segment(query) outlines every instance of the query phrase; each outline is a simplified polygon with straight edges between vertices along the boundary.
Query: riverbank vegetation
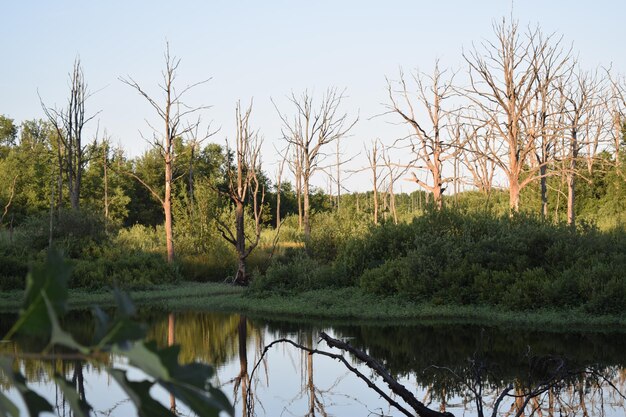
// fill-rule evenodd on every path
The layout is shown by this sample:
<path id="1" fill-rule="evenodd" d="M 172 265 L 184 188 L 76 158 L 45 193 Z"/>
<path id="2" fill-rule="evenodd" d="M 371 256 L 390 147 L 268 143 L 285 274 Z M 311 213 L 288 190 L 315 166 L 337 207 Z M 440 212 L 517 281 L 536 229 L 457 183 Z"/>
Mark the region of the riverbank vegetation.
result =
<path id="1" fill-rule="evenodd" d="M 278 299 L 275 313 L 328 311 L 352 317 L 390 316 L 423 316 L 432 311 L 567 312 L 596 317 L 622 317 L 626 306 L 626 171 L 624 167 L 626 127 L 626 81 L 611 70 L 585 70 L 555 36 L 545 36 L 539 27 L 530 27 L 522 34 L 516 22 L 494 23 L 495 40 L 464 55 L 470 82 L 463 82 L 436 63 L 429 74 L 418 72 L 389 81 L 385 117 L 402 124 L 405 136 L 376 139 L 364 148 L 365 156 L 356 169 L 346 170 L 346 163 L 359 164 L 341 148 L 348 140 L 363 143 L 371 139 L 349 137 L 359 118 L 345 108 L 345 91 L 332 87 L 320 96 L 292 93 L 284 103 L 274 103 L 282 130 L 275 178 L 262 163 L 262 139 L 255 125 L 253 107 L 237 104 L 235 144 L 209 143 L 217 133 L 186 117 L 204 112 L 206 106 L 188 106 L 175 86 L 179 62 L 166 47 L 162 98 L 131 78 L 122 79 L 150 104 L 166 127 L 163 132 L 150 126 L 151 148 L 133 158 L 103 134 L 87 138 L 83 127 L 94 119 L 86 109 L 88 93 L 81 61 L 77 60 L 70 75 L 70 103 L 66 109 L 42 105 L 45 118 L 17 122 L 4 115 L 0 119 L 0 293 L 23 288 L 28 268 L 43 264 L 49 247 L 59 248 L 72 265 L 69 287 L 89 292 L 115 287 L 143 291 L 160 285 L 176 296 L 179 287 L 195 289 L 209 298 L 226 297 L 225 305 L 264 312 L 262 305 Z M 368 174 L 371 190 L 350 192 L 345 186 L 346 173 Z M 196 287 L 188 283 L 235 283 L 249 288 L 232 292 Z M 359 299 L 363 312 L 353 311 L 340 297 Z M 400 181 L 409 180 L 417 189 L 408 193 L 399 191 Z M 313 186 L 326 176 L 328 190 Z"/>

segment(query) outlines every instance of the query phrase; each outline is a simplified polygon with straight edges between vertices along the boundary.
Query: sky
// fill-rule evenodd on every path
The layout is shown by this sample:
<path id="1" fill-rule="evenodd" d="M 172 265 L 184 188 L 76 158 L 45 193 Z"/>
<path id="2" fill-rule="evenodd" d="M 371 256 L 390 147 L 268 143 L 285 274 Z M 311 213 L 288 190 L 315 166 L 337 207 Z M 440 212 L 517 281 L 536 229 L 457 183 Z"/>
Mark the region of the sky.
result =
<path id="1" fill-rule="evenodd" d="M 150 93 L 158 97 L 158 84 L 164 64 L 163 52 L 168 41 L 172 55 L 181 59 L 178 75 L 180 86 L 211 78 L 188 95 L 188 104 L 212 106 L 202 114 L 204 121 L 221 130 L 209 140 L 223 144 L 226 138 L 234 135 L 234 112 L 237 99 L 245 103 L 254 100 L 252 123 L 264 136 L 264 169 L 271 175 L 276 171 L 276 148 L 282 148 L 280 122 L 271 98 L 283 113 L 292 113 L 286 96 L 309 89 L 318 98 L 329 86 L 347 90 L 343 110 L 359 121 L 342 145 L 346 158 L 356 156 L 348 168 L 355 171 L 364 164 L 363 145 L 378 137 L 388 145 L 405 132 L 388 116 L 373 117 L 385 112 L 386 78 L 397 79 L 399 68 L 429 72 L 438 58 L 442 67 L 465 72 L 467 67 L 461 52 L 492 38 L 492 22 L 512 15 L 522 26 L 539 24 L 544 32 L 561 34 L 585 68 L 611 67 L 622 74 L 626 71 L 626 24 L 626 0 L 575 1 L 571 0 L 540 0 L 340 1 L 153 1 L 3 0 L 0 9 L 0 46 L 4 56 L 0 66 L 0 113 L 17 121 L 44 117 L 38 94 L 48 106 L 63 106 L 68 94 L 68 74 L 76 57 L 80 56 L 89 89 L 94 93 L 87 105 L 87 113 L 100 113 L 86 132 L 93 135 L 97 126 L 133 157 L 150 147 L 142 137 L 152 134 L 146 122 L 157 124 L 155 114 L 145 100 L 118 79 L 131 76 Z M 366 173 L 360 173 L 346 180 L 346 188 L 363 190 L 371 187 Z M 326 189 L 326 176 L 317 174 L 312 183 Z M 412 191 L 418 186 L 404 181 L 402 191 Z"/>

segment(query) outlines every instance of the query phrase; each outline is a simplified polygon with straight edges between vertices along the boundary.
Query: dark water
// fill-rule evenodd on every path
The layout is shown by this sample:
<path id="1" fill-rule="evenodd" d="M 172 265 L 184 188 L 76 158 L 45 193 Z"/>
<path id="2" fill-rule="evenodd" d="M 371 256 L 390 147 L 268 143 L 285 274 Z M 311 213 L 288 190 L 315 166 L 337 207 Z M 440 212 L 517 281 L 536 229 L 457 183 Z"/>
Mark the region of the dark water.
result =
<path id="1" fill-rule="evenodd" d="M 259 416 L 347 416 L 402 415 L 339 362 L 320 355 L 310 355 L 285 343 L 277 344 L 261 359 L 263 348 L 276 339 L 287 338 L 303 346 L 339 353 L 318 339 L 321 330 L 364 351 L 381 363 L 420 401 L 437 411 L 450 411 L 456 416 L 490 416 L 497 399 L 504 390 L 511 388 L 499 404 L 497 416 L 626 416 L 625 403 L 621 393 L 626 393 L 626 334 L 618 332 L 561 333 L 461 324 L 413 324 L 409 325 L 294 323 L 254 319 L 234 314 L 180 312 L 175 314 L 173 323 L 165 313 L 144 314 L 150 326 L 149 337 L 165 347 L 172 324 L 176 341 L 181 347 L 181 362 L 197 360 L 213 364 L 217 370 L 216 384 L 235 402 L 237 415 L 244 415 L 247 408 Z M 49 359 L 44 361 L 23 358 L 25 353 L 40 349 L 36 341 L 22 340 L 0 346 L 0 352 L 14 355 L 31 386 L 55 404 L 59 415 L 71 415 L 60 391 L 50 381 L 55 370 L 75 379 L 98 416 L 129 416 L 134 414 L 134 408 L 104 370 L 84 362 Z M 65 321 L 79 339 L 88 340 L 92 330 L 88 313 L 74 312 Z M 350 355 L 346 354 L 347 360 L 388 394 L 388 389 L 382 381 Z M 170 399 L 167 393 L 155 389 L 153 395 L 169 405 Z M 0 330 L 4 331 L 11 318 L 0 315 Z M 112 356 L 107 359 L 117 366 L 125 366 L 122 359 Z M 175 404 L 182 415 L 189 414 L 181 404 Z M 132 376 L 142 378 L 140 371 L 133 371 Z M 15 399 L 15 393 L 9 390 L 10 397 Z M 397 397 L 391 396 L 406 407 Z"/>

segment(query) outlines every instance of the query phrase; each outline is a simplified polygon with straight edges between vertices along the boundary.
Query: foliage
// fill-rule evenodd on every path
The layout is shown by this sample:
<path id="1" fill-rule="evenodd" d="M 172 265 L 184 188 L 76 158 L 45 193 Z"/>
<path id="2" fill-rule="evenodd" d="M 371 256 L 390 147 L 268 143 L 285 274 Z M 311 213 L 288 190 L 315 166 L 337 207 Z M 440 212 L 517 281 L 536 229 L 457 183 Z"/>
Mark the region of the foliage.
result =
<path id="1" fill-rule="evenodd" d="M 464 215 L 454 211 L 444 210 L 417 218 L 410 224 L 392 226 L 386 225 L 373 231 L 363 239 L 356 239 L 345 247 L 337 261 L 351 282 L 357 282 L 366 291 L 386 295 L 399 295 L 411 299 L 446 304 L 479 304 L 497 306 L 513 310 L 532 310 L 550 306 L 554 308 L 583 307 L 593 314 L 619 314 L 626 306 L 626 281 L 622 279 L 626 261 L 626 234 L 622 229 L 604 233 L 589 227 L 573 228 L 563 224 L 555 225 L 525 215 L 496 217 L 482 214 Z"/>
<path id="2" fill-rule="evenodd" d="M 66 312 L 67 298 L 67 283 L 70 273 L 68 265 L 63 262 L 58 254 L 51 252 L 45 265 L 32 270 L 27 277 L 27 285 L 24 304 L 18 319 L 5 338 L 10 339 L 18 333 L 34 335 L 47 339 L 48 344 L 43 353 L 54 347 L 62 347 L 74 355 L 80 355 L 85 359 L 96 363 L 112 377 L 136 406 L 138 415 L 145 416 L 172 416 L 176 415 L 151 396 L 150 391 L 153 386 L 159 385 L 183 402 L 198 416 L 218 416 L 221 410 L 233 416 L 233 408 L 223 393 L 208 382 L 214 374 L 213 367 L 197 362 L 184 365 L 178 363 L 179 345 L 159 349 L 154 342 L 144 342 L 145 328 L 131 319 L 136 311 L 127 294 L 116 292 L 117 312 L 113 318 L 97 307 L 93 309 L 96 326 L 93 339 L 89 345 L 84 345 L 76 341 L 72 335 L 61 328 L 59 319 Z M 4 354 L 0 359 L 0 370 L 10 384 L 14 386 L 24 402 L 30 415 L 38 415 L 42 412 L 53 412 L 53 407 L 47 400 L 30 389 L 24 377 L 13 365 L 14 358 Z M 56 373 L 54 379 L 75 415 L 84 416 L 89 414 L 91 407 L 80 395 L 64 375 Z M 103 359 L 102 353 L 112 353 L 126 358 L 130 366 L 143 372 L 148 378 L 139 381 L 128 379 L 128 372 Z M 17 417 L 19 410 L 7 397 L 0 393 L 0 416 Z"/>
<path id="3" fill-rule="evenodd" d="M 278 260 L 270 265 L 264 275 L 256 276 L 252 281 L 250 289 L 254 293 L 271 293 L 284 294 L 303 291 L 313 289 L 318 289 L 332 287 L 337 285 L 339 281 L 333 272 L 331 267 L 309 257 L 300 250 L 290 250 Z"/>

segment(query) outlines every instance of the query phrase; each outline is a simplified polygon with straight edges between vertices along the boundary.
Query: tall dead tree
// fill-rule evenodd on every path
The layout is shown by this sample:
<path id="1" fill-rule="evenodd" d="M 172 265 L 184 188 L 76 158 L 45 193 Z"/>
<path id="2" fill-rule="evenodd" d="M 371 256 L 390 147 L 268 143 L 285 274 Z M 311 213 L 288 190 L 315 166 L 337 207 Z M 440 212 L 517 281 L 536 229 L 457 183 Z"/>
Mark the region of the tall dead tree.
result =
<path id="1" fill-rule="evenodd" d="M 173 171 L 175 158 L 174 143 L 174 138 L 186 136 L 197 130 L 200 120 L 199 116 L 193 123 L 185 123 L 186 119 L 207 108 L 206 106 L 191 107 L 185 104 L 183 100 L 187 93 L 194 88 L 209 81 L 208 79 L 192 84 L 178 90 L 175 85 L 180 59 L 170 55 L 169 44 L 166 44 L 165 57 L 165 69 L 162 73 L 162 83 L 158 85 L 163 94 L 161 104 L 132 78 L 120 78 L 120 81 L 136 90 L 141 96 L 145 98 L 155 111 L 163 125 L 162 131 L 149 124 L 153 132 L 150 142 L 152 146 L 159 150 L 165 167 L 164 184 L 164 190 L 162 194 L 157 191 L 154 185 L 150 185 L 143 179 L 132 173 L 128 173 L 142 184 L 162 206 L 164 214 L 164 220 L 168 262 L 173 262 L 174 256 L 173 222 L 172 217 L 172 191 Z"/>
<path id="2" fill-rule="evenodd" d="M 316 103 L 312 94 L 307 91 L 298 96 L 293 93 L 288 99 L 295 108 L 295 115 L 291 118 L 277 110 L 283 125 L 282 133 L 284 138 L 301 157 L 300 176 L 302 183 L 303 211 L 303 224 L 305 239 L 310 238 L 310 203 L 309 198 L 311 177 L 319 170 L 323 168 L 322 163 L 326 156 L 324 149 L 330 144 L 346 136 L 359 119 L 349 120 L 347 113 L 341 113 L 341 104 L 345 97 L 345 90 L 340 91 L 335 88 L 329 88 L 323 95 L 320 102 Z"/>
<path id="3" fill-rule="evenodd" d="M 393 218 L 394 224 L 398 224 L 398 218 L 396 206 L 394 187 L 395 183 L 406 173 L 406 169 L 403 169 L 400 163 L 395 163 L 392 161 L 389 148 L 383 148 L 382 159 L 387 170 L 386 178 L 388 182 L 388 187 L 389 209 L 391 212 Z"/>
<path id="4" fill-rule="evenodd" d="M 262 141 L 257 132 L 252 130 L 249 122 L 252 109 L 252 104 L 243 113 L 238 102 L 236 109 L 236 119 L 237 127 L 235 139 L 235 166 L 231 165 L 230 158 L 227 167 L 228 190 L 227 194 L 234 206 L 235 223 L 234 232 L 226 222 L 218 220 L 218 228 L 223 237 L 235 247 L 238 257 L 238 268 L 233 282 L 238 285 L 248 285 L 249 277 L 246 271 L 246 259 L 258 244 L 260 240 L 261 228 L 261 218 L 263 210 L 265 191 L 261 184 L 258 176 L 261 171 L 261 157 L 260 152 Z M 254 221 L 254 234 L 252 238 L 246 235 L 245 226 L 245 218 L 246 206 L 250 207 Z"/>
<path id="5" fill-rule="evenodd" d="M 277 172 L 276 179 L 276 227 L 277 231 L 280 228 L 281 222 L 280 205 L 281 207 L 282 182 L 282 177 L 284 169 L 284 166 L 287 160 L 287 155 L 289 155 L 289 145 L 284 154 L 281 158 Z"/>
<path id="6" fill-rule="evenodd" d="M 437 61 L 432 75 L 416 72 L 412 76 L 416 93 L 412 93 L 401 70 L 399 80 L 394 85 L 388 80 L 387 85 L 389 99 L 388 112 L 399 116 L 411 129 L 410 133 L 402 142 L 408 142 L 404 147 L 410 150 L 414 155 L 412 160 L 406 167 L 426 171 L 427 176 L 432 176 L 432 183 L 421 179 L 413 171 L 411 180 L 432 194 L 435 207 L 440 210 L 443 206 L 443 193 L 447 183 L 453 181 L 454 177 L 445 177 L 444 172 L 444 163 L 455 158 L 462 148 L 462 144 L 454 143 L 446 135 L 446 125 L 452 121 L 449 111 L 443 107 L 445 101 L 454 95 L 453 83 L 454 75 L 444 80 L 446 71 L 440 71 Z"/>
<path id="7" fill-rule="evenodd" d="M 303 157 L 303 153 L 300 148 L 288 146 L 288 150 L 286 153 L 286 158 L 289 168 L 293 175 L 295 184 L 296 200 L 298 211 L 298 227 L 300 231 L 302 231 L 303 223 L 302 193 L 302 177 Z"/>
<path id="8" fill-rule="evenodd" d="M 57 157 L 59 172 L 58 184 L 59 188 L 59 198 L 62 198 L 63 173 L 66 176 L 71 208 L 79 211 L 80 203 L 80 194 L 84 169 L 88 161 L 86 153 L 90 144 L 83 144 L 83 129 L 87 123 L 96 117 L 98 113 L 86 117 L 85 108 L 86 102 L 91 95 L 86 84 L 80 58 L 75 58 L 72 72 L 69 76 L 70 93 L 66 107 L 61 109 L 47 107 L 40 98 L 41 104 L 44 112 L 57 134 Z"/>
<path id="9" fill-rule="evenodd" d="M 625 134 L 626 118 L 626 79 L 623 77 L 615 76 L 609 72 L 607 73 L 611 83 L 611 91 L 610 106 L 612 117 L 612 129 L 611 129 L 613 141 L 615 163 L 619 167 L 621 162 L 620 159 L 620 153 L 626 144 Z"/>
<path id="10" fill-rule="evenodd" d="M 381 145 L 378 139 L 372 141 L 371 148 L 365 147 L 365 154 L 369 163 L 369 168 L 372 174 L 373 196 L 373 220 L 374 224 L 378 224 L 379 214 L 379 208 L 378 187 L 380 180 L 380 174 L 379 166 L 381 155 L 380 156 L 381 149 Z"/>
<path id="11" fill-rule="evenodd" d="M 567 205 L 567 222 L 571 225 L 575 225 L 575 181 L 578 174 L 577 165 L 580 150 L 584 147 L 586 142 L 595 142 L 599 138 L 587 137 L 586 134 L 601 133 L 589 128 L 594 121 L 594 107 L 600 107 L 599 99 L 602 95 L 598 93 L 601 88 L 597 75 L 578 70 L 574 75 L 573 79 L 568 83 L 560 87 L 564 102 L 564 107 L 566 122 L 565 137 L 568 138 L 565 142 L 564 156 L 563 160 L 567 163 L 565 174 L 568 192 Z"/>
<path id="12" fill-rule="evenodd" d="M 541 176 L 540 170 L 547 162 L 535 164 L 530 163 L 534 156 L 537 135 L 528 134 L 524 127 L 525 120 L 532 111 L 531 107 L 537 91 L 536 72 L 542 62 L 548 62 L 543 55 L 550 54 L 549 50 L 560 51 L 559 44 L 560 40 L 555 40 L 553 36 L 543 36 L 539 28 L 529 28 L 524 35 L 520 34 L 517 22 L 503 20 L 493 25 L 496 41 L 484 41 L 480 50 L 476 47 L 463 55 L 469 67 L 470 87 L 464 92 L 479 110 L 480 122 L 490 124 L 496 136 L 496 143 L 489 145 L 491 157 L 505 174 L 509 184 L 509 205 L 512 212 L 519 212 L 520 190 Z"/>
<path id="13" fill-rule="evenodd" d="M 548 199 L 547 192 L 548 166 L 553 158 L 556 144 L 562 131 L 562 118 L 563 114 L 562 101 L 558 99 L 558 84 L 570 76 L 574 62 L 570 56 L 570 51 L 562 48 L 560 39 L 553 42 L 541 32 L 537 32 L 534 38 L 532 63 L 534 74 L 534 94 L 525 117 L 522 118 L 522 125 L 528 137 L 528 141 L 535 143 L 535 161 L 528 161 L 532 165 L 538 165 L 541 199 L 541 216 L 546 219 L 548 215 Z"/>

